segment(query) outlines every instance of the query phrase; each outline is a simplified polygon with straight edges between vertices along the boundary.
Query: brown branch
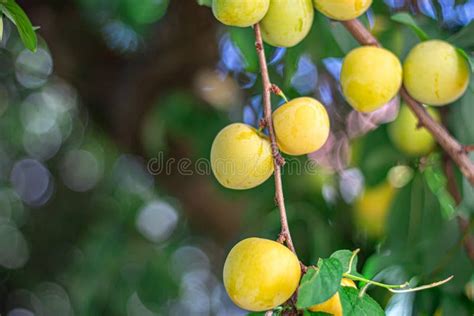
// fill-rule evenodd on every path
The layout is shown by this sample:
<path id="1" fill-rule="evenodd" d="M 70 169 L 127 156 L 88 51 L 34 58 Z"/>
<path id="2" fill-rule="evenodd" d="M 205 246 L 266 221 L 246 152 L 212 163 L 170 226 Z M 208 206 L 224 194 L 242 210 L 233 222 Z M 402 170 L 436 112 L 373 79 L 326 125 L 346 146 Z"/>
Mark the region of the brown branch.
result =
<path id="1" fill-rule="evenodd" d="M 473 152 L 474 152 L 474 145 L 467 145 L 463 147 L 463 148 L 466 153 Z"/>
<path id="2" fill-rule="evenodd" d="M 259 24 L 254 25 L 256 41 L 255 45 L 259 60 L 261 74 L 263 85 L 263 101 L 264 117 L 269 134 L 272 149 L 274 169 L 275 191 L 275 200 L 280 212 L 281 228 L 281 232 L 279 238 L 280 241 L 285 242 L 289 249 L 296 254 L 290 233 L 284 199 L 281 175 L 281 167 L 284 163 L 284 160 L 279 151 L 273 126 L 272 115 L 271 97 L 272 85 L 269 77 L 266 59 L 261 32 Z"/>
<path id="3" fill-rule="evenodd" d="M 435 121 L 428 113 L 423 105 L 410 96 L 406 89 L 403 86 L 400 91 L 401 96 L 415 115 L 416 115 L 419 121 L 419 125 L 426 128 L 433 136 L 449 157 L 456 163 L 463 174 L 473 186 L 474 184 L 474 165 L 470 159 L 468 153 L 470 146 L 463 146 L 453 137 L 449 133 L 443 125 Z M 364 45 L 373 45 L 378 47 L 382 47 L 378 41 L 365 27 L 358 19 L 347 21 L 342 22 L 345 27 L 354 37 L 360 43 Z M 458 222 L 463 238 L 464 247 L 470 259 L 474 262 L 474 240 L 470 234 L 469 229 L 469 221 L 458 214 Z M 457 188 L 451 165 L 447 170 L 445 164 L 445 171 L 448 178 L 448 189 L 458 205 L 461 201 L 461 196 Z"/>
<path id="4" fill-rule="evenodd" d="M 432 118 L 427 112 L 423 105 L 410 96 L 404 87 L 401 88 L 400 94 L 410 108 L 417 117 L 421 126 L 425 127 L 429 131 L 444 150 L 459 167 L 461 171 L 471 184 L 474 185 L 474 165 L 466 152 L 465 147 L 460 144 L 456 139 L 452 137 L 446 129 Z M 373 45 L 381 48 L 381 44 L 378 41 L 359 20 L 355 19 L 355 20 L 346 21 L 342 22 L 345 27 L 354 37 L 358 41 L 364 45 Z"/>
<path id="5" fill-rule="evenodd" d="M 447 187 L 448 191 L 453 198 L 456 204 L 457 205 L 461 204 L 462 200 L 461 192 L 460 192 L 456 182 L 453 166 L 452 161 L 446 153 L 443 157 L 443 167 L 447 180 Z"/>

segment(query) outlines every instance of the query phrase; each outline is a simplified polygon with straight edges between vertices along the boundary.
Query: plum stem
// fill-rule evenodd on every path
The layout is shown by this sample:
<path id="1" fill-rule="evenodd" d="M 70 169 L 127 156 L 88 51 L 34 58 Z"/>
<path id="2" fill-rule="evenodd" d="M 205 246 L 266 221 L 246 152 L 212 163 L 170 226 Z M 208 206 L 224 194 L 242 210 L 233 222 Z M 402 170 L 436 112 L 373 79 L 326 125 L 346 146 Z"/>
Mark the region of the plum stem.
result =
<path id="1" fill-rule="evenodd" d="M 280 97 L 287 103 L 288 103 L 288 99 L 281 89 L 275 84 L 272 84 L 271 87 L 271 92 Z"/>
<path id="2" fill-rule="evenodd" d="M 430 132 L 449 157 L 457 164 L 460 170 L 472 186 L 474 186 L 474 164 L 470 159 L 466 146 L 461 145 L 454 137 L 450 135 L 448 131 L 443 125 L 439 123 L 430 116 L 424 106 L 413 98 L 403 86 L 400 91 L 401 96 L 411 110 L 419 120 L 419 125 L 423 127 Z M 382 47 L 380 43 L 358 19 L 341 22 L 359 43 L 363 45 L 370 45 Z M 464 236 L 464 246 L 468 255 L 473 262 L 474 260 L 474 243 L 473 239 L 469 237 L 469 225 L 465 225 L 467 220 L 458 216 L 459 227 Z"/>
<path id="3" fill-rule="evenodd" d="M 275 190 L 275 201 L 280 213 L 281 231 L 278 239 L 284 241 L 289 249 L 296 255 L 288 223 L 287 214 L 284 198 L 281 174 L 281 168 L 284 164 L 285 160 L 281 155 L 277 144 L 276 137 L 273 125 L 271 100 L 272 86 L 269 75 L 260 26 L 258 23 L 254 27 L 255 36 L 256 40 L 255 45 L 259 61 L 263 87 L 263 103 L 264 117 L 268 131 L 272 149 L 274 170 Z"/>

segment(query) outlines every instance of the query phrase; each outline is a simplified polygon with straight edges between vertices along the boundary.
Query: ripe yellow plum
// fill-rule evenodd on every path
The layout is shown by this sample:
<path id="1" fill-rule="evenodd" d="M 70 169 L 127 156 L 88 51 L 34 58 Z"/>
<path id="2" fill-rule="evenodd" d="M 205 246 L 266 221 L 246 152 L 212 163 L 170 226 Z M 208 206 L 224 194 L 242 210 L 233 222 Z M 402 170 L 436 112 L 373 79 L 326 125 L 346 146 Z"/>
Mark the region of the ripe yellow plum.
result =
<path id="1" fill-rule="evenodd" d="M 311 153 L 322 147 L 328 138 L 329 134 L 329 117 L 327 112 L 323 105 L 313 98 L 301 97 L 290 101 L 281 106 L 273 112 L 273 126 L 275 130 L 278 146 L 280 150 L 287 154 L 297 156 Z"/>
<path id="2" fill-rule="evenodd" d="M 402 67 L 400 62 L 394 54 L 385 49 L 376 47 L 367 46 L 357 48 L 353 50 L 345 57 L 342 68 L 341 77 L 341 83 L 344 96 L 350 105 L 356 110 L 360 112 L 371 112 L 383 106 L 396 96 L 401 86 L 402 80 Z"/>
<path id="3" fill-rule="evenodd" d="M 328 114 L 324 106 L 315 99 L 307 97 L 302 97 L 293 100 L 279 107 L 273 114 L 274 127 L 278 145 L 281 150 L 286 153 L 292 155 L 301 155 L 313 152 L 319 149 L 324 145 L 328 138 L 330 130 L 330 122 Z"/>
<path id="4" fill-rule="evenodd" d="M 372 3 L 372 0 L 313 0 L 315 8 L 323 14 L 332 19 L 337 20 L 344 21 L 354 19 L 360 16 L 366 12 Z"/>
<path id="5" fill-rule="evenodd" d="M 251 126 L 240 123 L 235 123 L 226 127 L 218 133 L 212 145 L 210 158 L 213 172 L 218 181 L 225 187 L 238 190 L 249 189 L 258 186 L 269 178 L 272 174 L 274 169 L 273 165 L 271 145 L 268 139 Z"/>
<path id="6" fill-rule="evenodd" d="M 427 105 L 440 106 L 454 102 L 464 94 L 468 86 L 470 77 L 470 68 L 467 61 L 458 52 L 456 48 L 446 42 L 439 40 L 431 40 L 420 43 L 411 50 L 404 63 L 404 84 L 407 90 L 416 100 Z"/>
<path id="7" fill-rule="evenodd" d="M 329 300 L 320 304 L 315 305 L 309 308 L 310 311 L 315 312 L 322 312 L 335 316 L 342 316 L 343 314 L 342 306 L 340 300 L 339 293 L 334 294 Z M 341 281 L 341 286 L 357 288 L 355 284 L 352 280 L 344 278 Z"/>
<path id="8" fill-rule="evenodd" d="M 396 120 L 389 125 L 389 135 L 394 145 L 402 152 L 410 156 L 422 156 L 431 152 L 436 147 L 436 143 L 431 133 L 424 128 L 418 126 L 418 119 L 412 112 L 407 105 L 403 104 L 400 110 L 400 112 Z M 440 122 L 440 117 L 439 112 L 432 108 L 428 108 L 428 112 L 436 121 Z"/>
<path id="9" fill-rule="evenodd" d="M 248 238 L 240 242 L 232 248 L 225 262 L 223 274 L 224 285 L 229 296 L 236 305 L 246 310 L 253 311 L 264 311 L 273 309 L 288 300 L 297 289 L 301 275 L 300 265 L 296 256 L 286 247 L 274 241 L 257 238 Z"/>
<path id="10" fill-rule="evenodd" d="M 212 0 L 212 9 L 215 17 L 222 23 L 229 26 L 246 27 L 256 24 L 264 17 L 268 10 L 270 2 L 270 0 Z"/>
<path id="11" fill-rule="evenodd" d="M 384 182 L 373 188 L 367 188 L 363 194 L 359 198 L 356 202 L 354 208 L 354 218 L 355 224 L 358 230 L 367 234 L 367 237 L 374 239 L 384 236 L 386 219 L 387 217 L 396 192 L 395 188 L 389 182 Z"/>
<path id="12" fill-rule="evenodd" d="M 271 0 L 269 10 L 261 22 L 262 36 L 264 41 L 271 45 L 281 47 L 291 47 L 296 45 L 299 43 L 306 37 L 310 30 L 313 22 L 314 14 L 314 9 L 311 0 Z"/>

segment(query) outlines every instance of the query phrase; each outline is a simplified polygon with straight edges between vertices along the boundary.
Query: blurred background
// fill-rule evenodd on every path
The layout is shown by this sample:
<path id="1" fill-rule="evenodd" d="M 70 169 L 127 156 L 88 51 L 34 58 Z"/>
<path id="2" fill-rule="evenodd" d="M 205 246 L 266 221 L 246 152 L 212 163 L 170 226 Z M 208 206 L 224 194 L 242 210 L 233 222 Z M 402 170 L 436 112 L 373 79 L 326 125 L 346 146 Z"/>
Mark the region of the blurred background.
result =
<path id="1" fill-rule="evenodd" d="M 240 192 L 223 189 L 213 177 L 207 162 L 212 141 L 219 130 L 231 122 L 242 121 L 256 126 L 261 115 L 261 86 L 252 30 L 223 27 L 214 19 L 211 10 L 193 0 L 26 0 L 18 2 L 39 29 L 40 42 L 36 54 L 25 49 L 13 25 L 4 18 L 4 33 L 0 49 L 0 314 L 10 316 L 91 315 L 246 315 L 229 301 L 220 279 L 226 252 L 239 240 L 250 235 L 275 239 L 280 229 L 278 213 L 273 202 L 273 183 L 271 179 L 256 189 Z M 301 259 L 309 265 L 339 249 L 361 249 L 360 270 L 367 276 L 390 283 L 401 283 L 412 278 L 415 283 L 427 283 L 455 274 L 455 279 L 445 286 L 416 294 L 390 295 L 385 290 L 369 289 L 390 315 L 472 315 L 474 311 L 474 267 L 465 252 L 455 214 L 470 215 L 474 209 L 474 190 L 439 150 L 420 158 L 406 156 L 391 143 L 387 126 L 398 115 L 399 99 L 369 115 L 353 112 L 340 93 L 338 80 L 343 56 L 357 44 L 341 26 L 316 13 L 313 30 L 301 44 L 291 49 L 266 47 L 272 80 L 291 98 L 302 95 L 315 96 L 325 104 L 331 117 L 332 135 L 324 148 L 308 157 L 293 158 L 284 171 L 284 186 L 293 238 Z M 474 1 L 375 0 L 372 9 L 361 19 L 384 44 L 402 59 L 418 39 L 408 28 L 389 20 L 392 13 L 402 11 L 414 13 L 423 29 L 433 37 L 451 38 L 470 53 L 474 50 Z M 445 125 L 464 144 L 474 144 L 474 81 L 461 101 L 441 111 Z M 446 169 L 459 189 L 454 198 L 447 188 Z M 291 168 L 292 163 L 303 166 L 308 160 L 317 162 L 317 170 Z M 274 107 L 282 102 L 275 97 Z"/>

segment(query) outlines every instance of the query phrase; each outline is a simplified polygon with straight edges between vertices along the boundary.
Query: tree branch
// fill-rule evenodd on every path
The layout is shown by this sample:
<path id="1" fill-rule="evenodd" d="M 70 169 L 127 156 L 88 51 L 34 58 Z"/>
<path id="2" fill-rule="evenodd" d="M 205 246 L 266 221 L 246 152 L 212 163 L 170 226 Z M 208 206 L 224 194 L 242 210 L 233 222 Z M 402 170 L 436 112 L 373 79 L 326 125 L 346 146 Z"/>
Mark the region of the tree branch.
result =
<path id="1" fill-rule="evenodd" d="M 421 125 L 429 131 L 444 150 L 458 166 L 463 174 L 474 187 L 474 165 L 464 147 L 456 139 L 452 137 L 446 129 L 432 118 L 421 104 L 410 96 L 404 87 L 400 91 L 401 96 L 415 115 L 416 115 Z M 342 22 L 348 31 L 363 45 L 372 45 L 381 47 L 381 45 L 378 41 L 365 27 L 359 20 L 351 20 Z"/>
<path id="2" fill-rule="evenodd" d="M 280 211 L 281 231 L 278 241 L 285 242 L 289 249 L 296 254 L 290 233 L 284 199 L 281 175 L 281 168 L 284 163 L 284 160 L 279 151 L 273 126 L 272 115 L 271 97 L 272 85 L 269 77 L 266 59 L 261 32 L 259 24 L 254 25 L 256 41 L 255 45 L 259 61 L 263 87 L 263 104 L 265 124 L 269 133 L 273 156 L 275 188 L 275 201 Z"/>
<path id="3" fill-rule="evenodd" d="M 453 137 L 449 133 L 445 127 L 434 120 L 428 113 L 423 105 L 410 96 L 406 89 L 403 86 L 400 91 L 401 96 L 418 119 L 420 125 L 424 127 L 429 131 L 444 150 L 447 155 L 457 164 L 463 174 L 473 186 L 474 184 L 474 165 L 469 156 L 469 150 L 470 146 L 463 146 Z M 358 19 L 341 22 L 345 27 L 354 37 L 360 43 L 364 45 L 382 46 L 378 41 L 365 27 Z M 467 254 L 472 261 L 474 261 L 474 239 L 469 233 L 470 228 L 469 221 L 458 214 L 457 219 L 463 238 L 463 243 Z M 448 187 L 449 191 L 455 200 L 457 205 L 461 203 L 461 197 L 456 185 L 452 168 L 449 164 L 445 164 L 445 170 L 448 181 Z"/>

